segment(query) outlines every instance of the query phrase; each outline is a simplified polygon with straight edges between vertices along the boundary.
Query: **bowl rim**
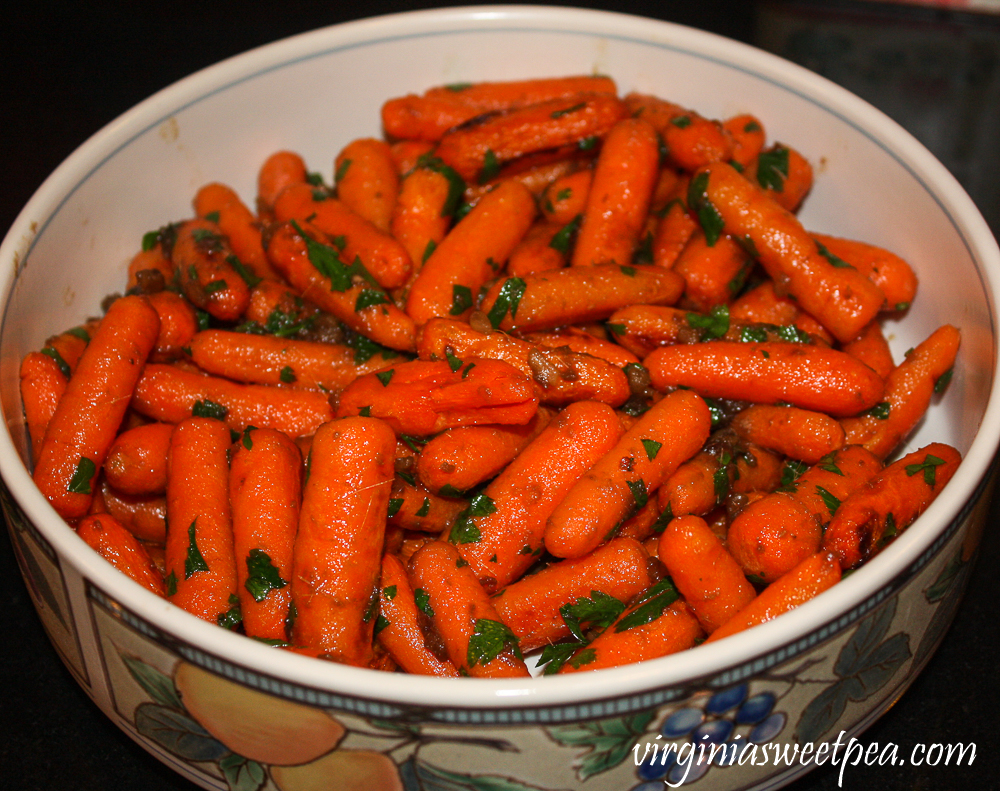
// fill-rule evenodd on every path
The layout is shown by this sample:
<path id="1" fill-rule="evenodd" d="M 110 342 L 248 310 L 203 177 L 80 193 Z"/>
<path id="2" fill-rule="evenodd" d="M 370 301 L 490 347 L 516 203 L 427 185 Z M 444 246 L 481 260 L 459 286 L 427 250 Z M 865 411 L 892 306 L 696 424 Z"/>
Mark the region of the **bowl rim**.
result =
<path id="1" fill-rule="evenodd" d="M 941 528 L 905 530 L 879 557 L 812 601 L 751 631 L 667 657 L 611 669 L 539 679 L 424 679 L 416 686 L 410 677 L 332 664 L 268 647 L 203 621 L 160 599 L 123 575 L 107 573 L 111 566 L 71 531 L 35 487 L 14 446 L 9 430 L 0 432 L 0 472 L 19 507 L 60 556 L 92 584 L 165 633 L 227 663 L 288 683 L 396 704 L 438 709 L 525 708 L 563 706 L 703 682 L 791 644 L 877 599 L 909 577 L 941 534 L 957 523 L 986 478 L 1000 439 L 1000 398 L 993 369 L 990 395 L 980 428 L 952 481 L 915 525 L 939 524 Z M 327 51 L 422 33 L 434 35 L 498 29 L 562 30 L 578 35 L 619 38 L 668 47 L 738 67 L 826 107 L 878 143 L 921 180 L 950 219 L 978 265 L 993 324 L 993 356 L 996 360 L 997 295 L 1000 291 L 1000 250 L 977 208 L 949 172 L 907 131 L 863 100 L 822 77 L 747 44 L 683 25 L 617 12 L 547 6 L 460 6 L 395 13 L 333 25 L 293 36 L 238 54 L 173 83 L 122 114 L 86 140 L 44 181 L 15 220 L 0 247 L 0 260 L 15 261 L 2 285 L 3 331 L 13 285 L 33 246 L 74 190 L 108 159 L 137 136 L 178 111 L 238 82 L 294 61 L 318 57 Z M 879 141 L 892 137 L 892 149 Z"/>

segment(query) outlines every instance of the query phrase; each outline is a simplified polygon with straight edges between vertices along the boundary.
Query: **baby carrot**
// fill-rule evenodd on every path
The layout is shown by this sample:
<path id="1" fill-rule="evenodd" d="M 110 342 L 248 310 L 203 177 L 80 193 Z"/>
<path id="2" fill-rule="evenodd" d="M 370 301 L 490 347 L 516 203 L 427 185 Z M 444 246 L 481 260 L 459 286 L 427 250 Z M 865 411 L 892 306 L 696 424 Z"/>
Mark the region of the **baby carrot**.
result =
<path id="1" fill-rule="evenodd" d="M 293 629 L 293 643 L 318 648 L 335 661 L 363 667 L 372 659 L 372 638 L 379 602 L 378 586 L 385 524 L 393 470 L 395 435 L 384 422 L 368 418 L 348 418 L 327 423 L 316 432 L 308 462 L 298 531 L 294 544 L 291 592 L 297 615 Z"/>
<path id="2" fill-rule="evenodd" d="M 961 340 L 959 331 L 951 325 L 943 325 L 907 355 L 905 359 L 886 378 L 884 394 L 868 413 L 845 419 L 843 425 L 849 443 L 861 444 L 881 459 L 888 457 L 923 416 L 935 391 L 947 384 Z"/>
<path id="3" fill-rule="evenodd" d="M 728 133 L 733 145 L 731 160 L 745 169 L 754 160 L 763 148 L 766 137 L 764 129 L 759 119 L 750 114 L 741 114 L 728 119 L 722 122 L 723 129 Z"/>
<path id="4" fill-rule="evenodd" d="M 525 332 L 606 319 L 617 310 L 631 304 L 673 304 L 683 292 L 683 279 L 673 271 L 651 266 L 618 266 L 611 263 L 584 267 L 574 267 L 501 280 L 490 288 L 483 300 L 481 310 L 487 314 L 493 327 L 508 331 L 515 328 Z"/>
<path id="5" fill-rule="evenodd" d="M 745 168 L 743 172 L 750 181 L 755 183 L 785 209 L 791 212 L 796 211 L 813 184 L 813 173 L 811 165 L 798 151 L 781 144 L 776 144 L 760 152 Z"/>
<path id="6" fill-rule="evenodd" d="M 160 290 L 167 284 L 173 281 L 175 271 L 174 266 L 168 255 L 164 250 L 164 244 L 157 241 L 154 245 L 137 253 L 131 260 L 128 267 L 127 293 L 137 293 L 133 290 L 139 290 L 143 293 Z M 171 228 L 171 234 L 175 233 L 175 229 Z"/>
<path id="7" fill-rule="evenodd" d="M 580 478 L 548 519 L 545 530 L 545 545 L 550 553 L 559 557 L 580 557 L 610 538 L 619 522 L 647 503 L 649 496 L 685 461 L 697 452 L 707 439 L 710 428 L 710 414 L 703 400 L 690 391 L 678 390 L 654 404 L 622 438 L 616 445 Z"/>
<path id="8" fill-rule="evenodd" d="M 237 588 L 245 633 L 251 637 L 287 642 L 286 623 L 289 619 L 293 547 L 299 520 L 302 468 L 302 457 L 295 443 L 281 432 L 271 429 L 248 427 L 235 445 L 231 457 L 229 477 L 229 496 L 231 504 L 234 553 L 236 561 Z"/>
<path id="9" fill-rule="evenodd" d="M 384 647 L 403 670 L 409 673 L 449 677 L 458 677 L 458 672 L 450 660 L 438 656 L 426 646 L 424 634 L 420 626 L 420 615 L 404 564 L 392 554 L 385 554 L 382 559 L 381 574 L 379 585 L 379 612 L 374 630 L 377 641 Z"/>
<path id="10" fill-rule="evenodd" d="M 352 141 L 339 152 L 334 162 L 335 184 L 338 198 L 357 214 L 382 231 L 388 232 L 399 187 L 399 177 L 387 143 L 373 138 L 363 138 Z"/>
<path id="11" fill-rule="evenodd" d="M 659 538 L 658 557 L 665 564 L 674 583 L 706 632 L 711 633 L 749 603 L 756 595 L 754 588 L 746 579 L 742 570 L 704 520 L 697 516 L 686 516 L 673 519 Z"/>
<path id="12" fill-rule="evenodd" d="M 574 636 L 574 627 L 582 640 L 582 625 L 605 626 L 624 609 L 624 605 L 656 581 L 657 577 L 647 553 L 637 541 L 619 536 L 584 557 L 554 562 L 538 572 L 525 576 L 510 584 L 494 596 L 492 601 L 504 623 L 510 627 L 519 640 L 523 651 L 530 651 Z M 585 606 L 592 604 L 601 616 L 588 612 L 592 617 L 579 617 L 574 614 L 584 610 L 578 603 L 583 598 Z"/>
<path id="13" fill-rule="evenodd" d="M 207 418 L 189 418 L 179 423 L 172 434 L 169 454 L 167 491 L 168 523 L 166 542 L 166 595 L 172 603 L 205 620 L 231 626 L 232 610 L 238 611 L 237 582 L 228 482 L 229 472 L 228 453 L 231 442 L 229 431 L 221 421 Z"/>
<path id="14" fill-rule="evenodd" d="M 489 597 L 455 547 L 445 541 L 433 541 L 420 548 L 409 560 L 408 571 L 417 606 L 431 621 L 433 630 L 440 636 L 449 658 L 460 674 L 476 677 L 525 677 L 529 675 L 523 661 L 516 636 L 501 620 Z"/>
<path id="15" fill-rule="evenodd" d="M 706 313 L 717 305 L 730 303 L 753 265 L 752 257 L 730 236 L 724 234 L 717 239 L 714 245 L 708 245 L 704 232 L 696 231 L 675 261 L 672 269 L 685 279 L 685 299 L 694 309 Z"/>
<path id="16" fill-rule="evenodd" d="M 154 350 L 150 358 L 155 362 L 168 362 L 181 356 L 182 349 L 188 345 L 198 328 L 198 319 L 195 309 L 185 298 L 174 292 L 165 290 L 150 295 L 146 298 L 157 313 L 160 321 L 160 328 Z"/>
<path id="17" fill-rule="evenodd" d="M 19 374 L 20 378 L 20 391 L 26 423 L 30 440 L 33 460 L 38 460 L 46 430 L 60 400 L 66 389 L 68 378 L 54 358 L 40 352 L 29 352 L 22 361 Z"/>
<path id="18" fill-rule="evenodd" d="M 76 527 L 76 532 L 85 542 L 118 570 L 158 596 L 164 596 L 165 592 L 163 578 L 147 551 L 139 541 L 109 514 L 95 514 L 83 518 Z"/>
<path id="19" fill-rule="evenodd" d="M 104 463 L 104 473 L 109 484 L 119 492 L 132 495 L 155 495 L 165 493 L 167 480 L 167 459 L 174 425 L 166 423 L 150 423 L 125 431 L 118 435 L 109 450 Z"/>
<path id="20" fill-rule="evenodd" d="M 882 290 L 886 298 L 885 310 L 906 310 L 914 299 L 917 287 L 917 278 L 911 267 L 905 260 L 885 249 L 858 241 L 845 239 L 815 233 L 811 235 L 818 245 L 822 245 L 827 254 L 843 261 L 859 270 Z"/>
<path id="21" fill-rule="evenodd" d="M 544 219 L 561 227 L 571 222 L 578 215 L 585 211 L 594 171 L 589 168 L 581 168 L 551 181 L 542 192 L 538 203 Z"/>
<path id="22" fill-rule="evenodd" d="M 624 100 L 632 115 L 648 121 L 663 138 L 669 160 L 683 170 L 692 171 L 705 164 L 730 158 L 733 148 L 732 141 L 719 123 L 704 118 L 693 111 L 650 95 L 629 93 Z"/>
<path id="23" fill-rule="evenodd" d="M 841 350 L 875 370 L 883 380 L 887 379 L 895 367 L 891 351 L 878 321 L 874 321 L 863 329 L 857 337 L 841 346 Z"/>
<path id="24" fill-rule="evenodd" d="M 622 432 L 613 409 L 597 402 L 580 401 L 569 406 L 502 471 L 471 504 L 455 523 L 449 536 L 484 588 L 491 593 L 521 576 L 536 560 L 542 551 L 546 520 L 584 473 L 614 447 Z"/>
<path id="25" fill-rule="evenodd" d="M 868 367 L 842 352 L 820 346 L 782 342 L 746 343 L 727 341 L 708 341 L 700 344 L 665 346 L 655 349 L 643 360 L 655 388 L 662 390 L 678 386 L 690 387 L 705 397 L 745 400 L 761 403 L 788 402 L 796 406 L 841 417 L 857 414 L 874 406 L 882 398 L 884 386 L 880 377 Z"/>
<path id="26" fill-rule="evenodd" d="M 814 241 L 794 216 L 725 162 L 715 162 L 704 167 L 693 177 L 689 193 L 689 204 L 698 214 L 709 241 L 722 230 L 752 246 L 753 253 L 774 280 L 781 283 L 806 311 L 816 318 L 840 341 L 849 341 L 876 316 L 886 299 L 881 290 L 856 269 L 839 266 L 822 255 Z"/>
<path id="27" fill-rule="evenodd" d="M 406 248 L 413 264 L 411 279 L 415 278 L 426 260 L 446 235 L 454 218 L 465 184 L 457 174 L 441 166 L 417 166 L 403 178 L 390 221 L 391 234 Z"/>
<path id="28" fill-rule="evenodd" d="M 702 450 L 679 466 L 661 486 L 657 494 L 657 500 L 660 511 L 666 510 L 672 518 L 691 514 L 696 515 L 706 514 L 719 503 L 722 487 L 716 485 L 717 475 L 723 475 L 718 454 Z"/>
<path id="29" fill-rule="evenodd" d="M 308 174 L 305 163 L 301 156 L 294 152 L 288 151 L 279 151 L 269 156 L 265 161 L 258 172 L 257 186 L 257 205 L 258 211 L 265 215 L 269 215 L 273 209 L 274 204 L 281 192 L 291 184 L 306 183 Z"/>
<path id="30" fill-rule="evenodd" d="M 819 337 L 827 343 L 833 345 L 834 337 L 813 317 L 801 310 L 797 303 L 787 296 L 779 296 L 776 292 L 775 281 L 768 280 L 751 289 L 740 296 L 730 304 L 729 311 L 730 319 L 735 322 L 769 324 L 780 326 L 794 326 L 811 335 Z"/>
<path id="31" fill-rule="evenodd" d="M 400 177 L 404 177 L 417 167 L 422 158 L 432 155 L 435 146 L 432 142 L 420 140 L 398 140 L 390 144 L 390 153 Z"/>
<path id="32" fill-rule="evenodd" d="M 823 550 L 835 553 L 844 569 L 853 567 L 881 549 L 884 543 L 906 528 L 923 512 L 953 475 L 962 458 L 954 448 L 941 443 L 932 443 L 894 462 L 872 478 L 862 487 L 851 493 L 843 502 L 824 533 Z"/>
<path id="33" fill-rule="evenodd" d="M 251 288 L 258 278 L 277 280 L 278 276 L 267 259 L 261 240 L 261 230 L 256 218 L 231 187 L 217 183 L 210 183 L 199 189 L 194 199 L 194 208 L 197 216 L 215 223 L 226 239 L 239 264 L 231 263 Z"/>
<path id="34" fill-rule="evenodd" d="M 844 431 L 839 422 L 826 414 L 790 407 L 756 404 L 742 411 L 734 417 L 731 426 L 742 438 L 789 457 L 810 464 L 815 464 L 823 457 L 841 448 L 845 443 Z"/>
<path id="35" fill-rule="evenodd" d="M 459 514 L 467 505 L 464 500 L 451 497 L 443 497 L 430 490 L 421 482 L 405 480 L 401 473 L 394 478 L 389 504 L 389 523 L 407 531 L 418 531 L 437 535 L 452 525 Z M 406 438 L 411 442 L 416 438 Z"/>
<path id="36" fill-rule="evenodd" d="M 620 120 L 609 132 L 597 160 L 572 258 L 573 266 L 615 263 L 621 265 L 631 264 L 646 218 L 659 169 L 659 146 L 655 129 L 648 123 L 640 118 Z"/>
<path id="37" fill-rule="evenodd" d="M 602 359 L 612 364 L 623 368 L 627 365 L 640 363 L 640 358 L 615 343 L 596 337 L 588 332 L 571 327 L 558 332 L 539 332 L 525 334 L 524 339 L 548 348 L 558 349 L 564 346 L 579 354 L 585 354 Z"/>
<path id="38" fill-rule="evenodd" d="M 324 393 L 259 385 L 241 385 L 219 377 L 203 375 L 168 365 L 148 364 L 136 383 L 131 405 L 139 413 L 160 422 L 177 423 L 191 415 L 214 417 L 224 421 L 233 430 L 242 431 L 249 425 L 279 429 L 293 437 L 312 434 L 323 423 L 334 417 L 327 397 Z"/>
<path id="39" fill-rule="evenodd" d="M 836 584 L 841 579 L 841 568 L 836 556 L 829 552 L 819 552 L 808 557 L 787 573 L 766 588 L 752 601 L 712 633 L 705 642 L 709 642 L 723 638 L 768 621 L 806 602 Z"/>
<path id="40" fill-rule="evenodd" d="M 668 202 L 656 212 L 657 221 L 653 233 L 652 248 L 653 264 L 667 269 L 672 268 L 681 252 L 698 228 L 698 223 L 688 210 L 686 200 L 689 179 L 685 177 L 677 186 L 677 194 L 672 195 Z"/>
<path id="41" fill-rule="evenodd" d="M 180 286 L 185 296 L 197 307 L 224 321 L 234 321 L 243 314 L 249 301 L 249 286 L 232 263 L 232 250 L 217 224 L 206 220 L 198 219 L 185 222 L 177 230 L 177 237 L 172 250 L 171 259 L 178 274 Z"/>
<path id="42" fill-rule="evenodd" d="M 99 511 L 106 511 L 138 539 L 152 544 L 163 545 L 166 539 L 167 523 L 167 504 L 165 495 L 143 497 L 118 493 L 108 485 L 106 481 L 102 481 L 95 496 L 95 503 L 99 500 L 102 507 Z"/>
<path id="43" fill-rule="evenodd" d="M 246 331 L 272 334 L 281 337 L 300 337 L 303 332 L 309 330 L 318 318 L 319 310 L 314 304 L 304 299 L 298 292 L 286 285 L 273 280 L 262 280 L 251 289 L 250 301 L 243 317 L 245 324 L 242 328 Z"/>
<path id="44" fill-rule="evenodd" d="M 560 268 L 566 265 L 570 243 L 574 226 L 565 226 L 540 220 L 531 226 L 511 253 L 506 268 L 508 275 L 519 277 L 537 272 Z"/>
<path id="45" fill-rule="evenodd" d="M 130 296 L 116 300 L 110 307 L 86 349 L 51 418 L 34 472 L 34 480 L 54 508 L 67 520 L 86 514 L 93 495 L 94 481 L 124 416 L 137 381 L 158 334 L 159 321 L 156 313 L 143 296 Z"/>
<path id="46" fill-rule="evenodd" d="M 451 231 L 430 254 L 412 285 L 407 298 L 406 311 L 419 326 L 434 317 L 464 317 L 474 306 L 480 289 L 506 262 L 509 255 L 531 225 L 536 213 L 535 202 L 530 192 L 517 181 L 508 181 L 486 195 Z"/>

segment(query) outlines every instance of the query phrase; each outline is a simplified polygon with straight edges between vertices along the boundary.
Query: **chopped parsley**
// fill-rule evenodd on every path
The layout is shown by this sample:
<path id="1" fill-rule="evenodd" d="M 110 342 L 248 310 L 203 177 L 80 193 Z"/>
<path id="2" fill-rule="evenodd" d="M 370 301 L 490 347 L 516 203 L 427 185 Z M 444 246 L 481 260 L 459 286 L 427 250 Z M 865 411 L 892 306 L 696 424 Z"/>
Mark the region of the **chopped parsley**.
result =
<path id="1" fill-rule="evenodd" d="M 203 400 L 197 400 L 192 407 L 192 416 L 216 419 L 221 421 L 225 419 L 228 414 L 228 408 L 207 398 Z"/>
<path id="2" fill-rule="evenodd" d="M 474 622 L 473 633 L 469 640 L 467 655 L 467 664 L 470 669 L 478 664 L 487 664 L 495 659 L 509 646 L 518 658 L 521 658 L 518 638 L 508 626 L 502 622 L 484 618 L 479 618 Z"/>
<path id="3" fill-rule="evenodd" d="M 709 177 L 708 172 L 703 172 L 694 177 L 690 183 L 688 193 L 688 204 L 695 213 L 703 230 L 708 246 L 714 246 L 723 232 L 724 222 L 716 207 L 710 201 L 707 194 Z"/>
<path id="4" fill-rule="evenodd" d="M 92 494 L 91 482 L 97 471 L 94 461 L 87 457 L 81 457 L 78 463 L 75 471 L 67 487 L 67 491 L 71 493 Z"/>
<path id="5" fill-rule="evenodd" d="M 194 573 L 210 570 L 197 545 L 196 538 L 196 518 L 191 524 L 188 529 L 188 537 L 189 541 L 187 553 L 184 564 L 185 574 L 185 579 L 189 579 Z"/>
<path id="6" fill-rule="evenodd" d="M 613 627 L 616 634 L 654 621 L 661 617 L 664 611 L 679 598 L 679 594 L 670 577 L 665 577 L 657 583 L 646 590 L 641 596 L 639 600 Z"/>
<path id="7" fill-rule="evenodd" d="M 944 460 L 929 453 L 922 463 L 912 464 L 905 467 L 906 474 L 911 477 L 922 472 L 925 483 L 932 488 L 936 485 L 936 467 L 946 464 Z"/>
<path id="8" fill-rule="evenodd" d="M 757 179 L 759 185 L 764 189 L 770 189 L 776 192 L 782 192 L 784 184 L 789 174 L 789 148 L 778 145 L 767 151 L 761 152 L 758 156 Z"/>
<path id="9" fill-rule="evenodd" d="M 488 313 L 488 317 L 493 328 L 498 329 L 509 310 L 511 320 L 515 318 L 517 310 L 526 288 L 526 282 L 518 277 L 510 277 L 505 280 L 491 309 Z"/>
<path id="10" fill-rule="evenodd" d="M 285 587 L 289 583 L 281 578 L 278 568 L 273 564 L 269 555 L 261 549 L 255 547 L 249 551 L 246 561 L 248 576 L 245 582 L 245 587 L 257 603 L 263 601 L 271 591 Z"/>
<path id="11" fill-rule="evenodd" d="M 470 287 L 457 283 L 452 286 L 453 301 L 448 315 L 456 316 L 461 314 L 474 306 L 473 296 Z"/>

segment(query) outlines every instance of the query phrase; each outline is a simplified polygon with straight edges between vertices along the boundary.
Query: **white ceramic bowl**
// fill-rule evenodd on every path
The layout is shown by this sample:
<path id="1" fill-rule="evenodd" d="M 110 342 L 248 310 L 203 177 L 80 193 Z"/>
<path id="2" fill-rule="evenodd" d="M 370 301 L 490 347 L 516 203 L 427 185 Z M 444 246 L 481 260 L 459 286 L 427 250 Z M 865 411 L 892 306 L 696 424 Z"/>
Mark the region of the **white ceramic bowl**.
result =
<path id="1" fill-rule="evenodd" d="M 213 66 L 163 90 L 104 128 L 69 157 L 32 197 L 0 248 L 4 270 L 0 392 L 7 431 L 0 434 L 3 506 L 43 623 L 70 670 L 109 716 L 165 762 L 204 787 L 226 788 L 225 773 L 238 771 L 285 791 L 328 777 L 362 777 L 352 788 L 476 788 L 603 789 L 660 788 L 670 766 L 634 765 L 633 744 L 684 744 L 704 734 L 762 744 L 819 742 L 865 727 L 898 697 L 932 653 L 950 620 L 985 511 L 988 473 L 1000 433 L 994 378 L 1000 253 L 981 216 L 953 178 L 922 146 L 884 115 L 820 77 L 758 50 L 703 32 L 642 18 L 572 9 L 496 6 L 398 14 L 336 26 L 275 43 Z M 379 135 L 379 108 L 386 98 L 444 83 L 594 72 L 612 75 L 621 89 L 654 93 L 718 119 L 749 111 L 763 119 L 769 137 L 793 145 L 814 164 L 818 178 L 801 216 L 808 229 L 879 243 L 908 259 L 921 277 L 916 306 L 890 330 L 896 358 L 944 322 L 960 326 L 964 340 L 952 385 L 907 443 L 908 450 L 936 440 L 956 445 L 965 458 L 957 474 L 929 510 L 882 554 L 819 598 L 751 632 L 666 658 L 612 670 L 524 681 L 430 679 L 344 667 L 269 648 L 189 616 L 118 574 L 64 525 L 30 481 L 18 390 L 18 361 L 45 338 L 94 314 L 104 294 L 120 289 L 142 233 L 188 215 L 193 192 L 207 181 L 223 181 L 251 202 L 258 165 L 273 151 L 292 148 L 328 177 L 333 155 L 352 138 Z M 690 767 L 704 789 L 777 786 L 810 766 Z M 207 733 L 190 717 L 195 707 L 214 726 Z M 239 725 L 267 723 L 262 736 Z"/>

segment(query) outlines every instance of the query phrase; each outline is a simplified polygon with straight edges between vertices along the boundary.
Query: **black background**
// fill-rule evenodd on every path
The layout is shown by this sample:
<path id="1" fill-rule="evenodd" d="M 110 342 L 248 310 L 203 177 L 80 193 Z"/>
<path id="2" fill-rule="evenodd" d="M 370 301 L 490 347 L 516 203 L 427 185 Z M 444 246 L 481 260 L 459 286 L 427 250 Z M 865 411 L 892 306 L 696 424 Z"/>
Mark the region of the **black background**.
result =
<path id="1" fill-rule="evenodd" d="M 234 2 L 219 0 L 203 3 L 22 2 L 0 22 L 0 131 L 0 231 L 6 232 L 21 207 L 49 173 L 90 135 L 137 102 L 187 74 L 229 56 L 288 35 L 358 17 L 452 3 L 403 4 L 377 1 L 350 10 L 329 2 Z M 147 754 L 112 724 L 82 692 L 52 650 L 32 608 L 7 539 L 0 540 L 0 787 L 15 789 L 143 789 L 147 791 L 191 791 L 195 788 Z M 975 742 L 977 751 L 973 767 L 847 767 L 844 788 L 910 789 L 1000 789 L 995 726 L 999 701 L 997 671 L 1000 544 L 996 503 L 991 511 L 979 559 L 955 623 L 929 665 L 899 702 L 863 736 L 863 744 L 896 742 L 905 757 L 915 743 Z M 640 14 L 706 29 L 750 43 L 769 39 L 757 26 L 783 14 L 813 13 L 818 3 L 680 2 L 573 3 Z M 829 3 L 845 20 L 860 20 L 867 25 L 917 25 L 951 38 L 964 30 L 1000 30 L 999 17 L 953 15 L 852 2 Z M 836 789 L 837 773 L 824 767 L 791 785 L 795 791 Z M 905 126 L 906 97 L 897 98 L 891 110 Z M 996 231 L 994 206 L 980 203 Z M 947 151 L 936 152 L 951 167 Z"/>

